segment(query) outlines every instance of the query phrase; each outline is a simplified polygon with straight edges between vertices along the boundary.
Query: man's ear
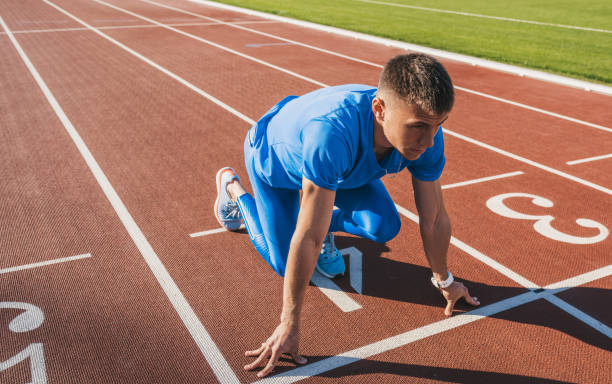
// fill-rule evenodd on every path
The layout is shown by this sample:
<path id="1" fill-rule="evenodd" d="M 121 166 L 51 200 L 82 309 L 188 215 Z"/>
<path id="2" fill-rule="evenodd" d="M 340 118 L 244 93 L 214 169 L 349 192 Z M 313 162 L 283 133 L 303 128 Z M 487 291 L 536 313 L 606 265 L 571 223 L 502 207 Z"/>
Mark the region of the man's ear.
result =
<path id="1" fill-rule="evenodd" d="M 385 104 L 383 99 L 378 96 L 376 96 L 372 101 L 372 108 L 375 118 L 380 122 L 384 121 Z"/>

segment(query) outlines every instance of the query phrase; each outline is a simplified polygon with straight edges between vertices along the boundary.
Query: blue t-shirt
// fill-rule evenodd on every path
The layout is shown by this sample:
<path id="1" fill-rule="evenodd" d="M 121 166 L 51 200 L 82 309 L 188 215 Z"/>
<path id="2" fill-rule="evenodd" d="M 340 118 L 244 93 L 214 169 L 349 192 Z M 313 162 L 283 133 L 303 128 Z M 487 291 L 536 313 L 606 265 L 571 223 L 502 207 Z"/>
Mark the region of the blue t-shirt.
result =
<path id="1" fill-rule="evenodd" d="M 253 129 L 252 145 L 257 148 L 254 155 L 255 171 L 260 178 L 272 187 L 301 190 L 302 176 L 321 187 L 332 190 L 358 188 L 389 173 L 397 173 L 406 167 L 418 180 L 433 181 L 439 179 L 445 164 L 443 132 L 440 128 L 434 138 L 434 145 L 426 150 L 418 159 L 409 161 L 394 149 L 379 163 L 376 158 L 373 145 L 373 115 L 371 104 L 377 89 L 369 86 L 352 84 L 320 89 L 299 97 L 292 96 L 283 100 L 264 115 Z"/>

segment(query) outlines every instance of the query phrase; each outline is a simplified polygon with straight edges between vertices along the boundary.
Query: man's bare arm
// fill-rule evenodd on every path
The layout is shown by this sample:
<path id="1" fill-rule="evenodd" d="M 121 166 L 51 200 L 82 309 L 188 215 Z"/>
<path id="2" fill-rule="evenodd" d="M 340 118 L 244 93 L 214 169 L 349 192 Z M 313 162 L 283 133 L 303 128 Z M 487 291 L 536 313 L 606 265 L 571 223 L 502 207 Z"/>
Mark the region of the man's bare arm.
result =
<path id="1" fill-rule="evenodd" d="M 281 353 L 290 353 L 295 361 L 304 365 L 306 361 L 299 353 L 299 330 L 301 310 L 305 292 L 311 277 L 326 234 L 329 228 L 335 196 L 335 192 L 317 186 L 307 179 L 303 179 L 302 186 L 303 193 L 296 228 L 291 241 L 284 279 L 283 306 L 281 317 L 281 322 L 272 335 L 259 349 L 245 352 L 247 356 L 258 356 L 255 361 L 245 366 L 247 370 L 253 369 L 259 366 L 269 357 L 268 363 L 262 371 L 258 373 L 258 377 L 263 377 L 271 373 Z"/>
<path id="2" fill-rule="evenodd" d="M 419 216 L 419 225 L 425 253 L 434 275 L 440 281 L 446 280 L 447 276 L 447 255 L 451 234 L 451 224 L 443 202 L 442 193 L 439 181 L 428 182 L 419 180 L 413 177 L 412 180 L 416 205 Z"/>
<path id="3" fill-rule="evenodd" d="M 280 321 L 290 324 L 299 324 L 300 313 L 305 289 L 311 277 L 326 234 L 329 228 L 335 195 L 335 191 L 328 190 L 317 186 L 307 179 L 303 179 L 303 191 L 296 229 L 292 237 L 285 275 L 283 299 L 283 309 Z"/>
<path id="4" fill-rule="evenodd" d="M 419 215 L 419 225 L 425 253 L 432 270 L 434 278 L 440 282 L 446 280 L 448 276 L 447 255 L 451 234 L 451 224 L 444 205 L 441 187 L 439 181 L 428 182 L 419 180 L 413 177 L 412 180 L 416 204 Z M 476 298 L 470 296 L 466 287 L 461 283 L 453 281 L 453 285 L 440 290 L 447 301 L 445 315 L 450 316 L 456 302 L 463 297 L 471 305 L 480 305 Z"/>

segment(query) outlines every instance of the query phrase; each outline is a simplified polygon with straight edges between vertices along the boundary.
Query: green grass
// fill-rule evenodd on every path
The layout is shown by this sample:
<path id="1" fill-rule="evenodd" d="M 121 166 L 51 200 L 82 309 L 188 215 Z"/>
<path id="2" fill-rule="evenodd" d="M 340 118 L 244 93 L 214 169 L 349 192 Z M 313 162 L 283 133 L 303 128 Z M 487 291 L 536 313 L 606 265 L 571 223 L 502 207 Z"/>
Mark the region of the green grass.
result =
<path id="1" fill-rule="evenodd" d="M 342 28 L 444 50 L 545 71 L 585 80 L 612 85 L 612 33 L 595 32 L 480 18 L 367 3 L 355 0 L 221 0 L 220 2 L 284 16 Z M 497 0 L 430 0 L 426 1 L 380 0 L 386 2 L 542 22 L 601 29 L 612 31 L 612 2 L 608 0 L 539 0 L 514 0 L 510 2 Z"/>

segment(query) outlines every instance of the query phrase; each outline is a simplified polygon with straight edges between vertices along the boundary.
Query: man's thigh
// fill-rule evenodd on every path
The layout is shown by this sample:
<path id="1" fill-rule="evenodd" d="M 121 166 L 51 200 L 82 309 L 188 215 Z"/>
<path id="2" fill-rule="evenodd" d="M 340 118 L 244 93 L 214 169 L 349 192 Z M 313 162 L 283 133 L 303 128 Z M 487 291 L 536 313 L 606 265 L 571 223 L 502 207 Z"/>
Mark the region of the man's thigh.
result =
<path id="1" fill-rule="evenodd" d="M 250 147 L 247 140 L 245 143 L 245 161 L 247 170 L 252 187 L 262 231 L 268 245 L 270 256 L 270 262 L 276 270 L 284 272 L 291 239 L 296 227 L 300 204 L 300 200 L 299 191 L 272 187 L 260 179 L 257 175 L 253 166 L 252 153 L 254 149 Z"/>
<path id="2" fill-rule="evenodd" d="M 345 219 L 353 222 L 360 229 L 356 229 L 355 234 L 380 242 L 386 242 L 396 236 L 401 226 L 401 221 L 394 202 L 380 179 L 377 179 L 359 188 L 345 190 L 339 189 L 336 193 L 336 197 L 335 204 L 340 210 Z"/>

